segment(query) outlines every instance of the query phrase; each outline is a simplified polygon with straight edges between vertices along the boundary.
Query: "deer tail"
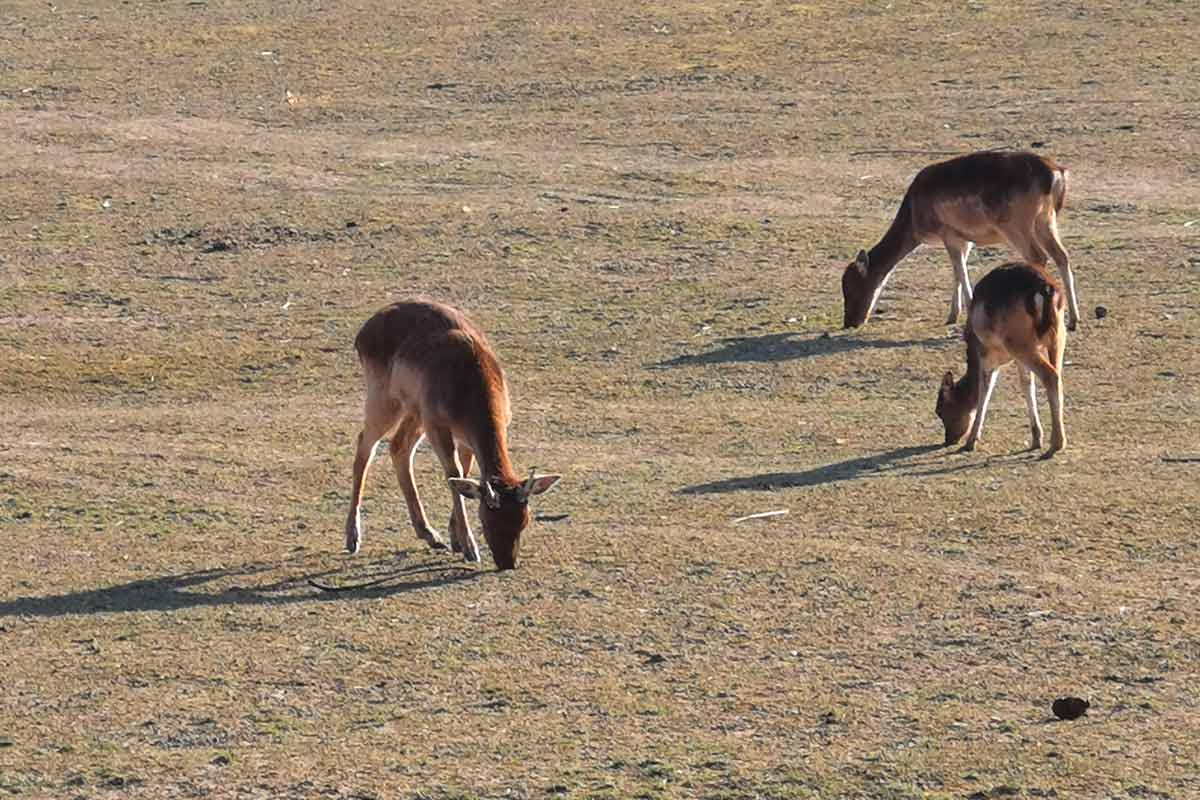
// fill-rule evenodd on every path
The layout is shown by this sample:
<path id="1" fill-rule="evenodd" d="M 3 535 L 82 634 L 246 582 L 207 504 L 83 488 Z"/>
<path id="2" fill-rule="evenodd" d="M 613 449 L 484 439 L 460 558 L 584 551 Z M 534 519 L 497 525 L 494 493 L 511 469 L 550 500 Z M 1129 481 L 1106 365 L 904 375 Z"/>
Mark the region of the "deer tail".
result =
<path id="1" fill-rule="evenodd" d="M 1030 315 L 1036 319 L 1035 326 L 1039 337 L 1044 337 L 1056 324 L 1056 312 L 1063 303 L 1061 292 L 1051 283 L 1047 281 L 1029 297 L 1027 307 Z M 1038 298 L 1041 300 L 1041 314 L 1039 319 L 1037 315 Z"/>
<path id="2" fill-rule="evenodd" d="M 1052 196 L 1056 213 L 1061 212 L 1065 205 L 1068 187 L 1069 171 L 1063 167 L 1057 167 L 1053 172 L 1051 191 Z"/>

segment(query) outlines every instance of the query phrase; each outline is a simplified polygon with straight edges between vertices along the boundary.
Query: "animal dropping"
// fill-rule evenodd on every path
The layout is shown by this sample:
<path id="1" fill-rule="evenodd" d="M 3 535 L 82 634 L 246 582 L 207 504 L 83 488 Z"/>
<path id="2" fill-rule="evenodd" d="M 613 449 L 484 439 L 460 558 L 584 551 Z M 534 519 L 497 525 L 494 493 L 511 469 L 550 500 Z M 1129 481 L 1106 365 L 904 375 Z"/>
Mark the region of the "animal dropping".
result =
<path id="1" fill-rule="evenodd" d="M 1077 719 L 1085 715 L 1090 707 L 1089 701 L 1077 697 L 1070 696 L 1062 698 L 1057 698 L 1052 705 L 1052 712 L 1059 719 L 1068 721 Z"/>
<path id="2" fill-rule="evenodd" d="M 530 522 L 529 499 L 550 489 L 560 480 L 560 475 L 538 475 L 534 469 L 524 481 L 515 472 L 508 453 L 507 428 L 511 419 L 508 389 L 502 367 L 482 331 L 458 309 L 422 299 L 393 303 L 370 317 L 354 340 L 366 381 L 365 419 L 354 459 L 351 504 L 346 524 L 346 550 L 353 554 L 360 549 L 363 533 L 361 510 L 363 484 L 379 440 L 386 440 L 415 533 L 433 549 L 446 549 L 446 540 L 429 525 L 412 475 L 412 461 L 420 441 L 426 437 L 440 461 L 451 491 L 450 547 L 472 563 L 480 561 L 479 549 L 465 514 L 464 499 L 478 500 L 483 533 L 499 570 L 516 568 L 522 534 Z M 479 480 L 467 477 L 476 458 L 480 469 Z"/>
<path id="3" fill-rule="evenodd" d="M 941 244 L 948 252 L 955 274 L 947 324 L 955 324 L 963 308 L 970 303 L 973 294 L 965 261 L 974 246 L 1006 242 L 1028 262 L 1041 266 L 1054 260 L 1069 295 L 1069 330 L 1075 330 L 1079 317 L 1073 273 L 1057 230 L 1057 216 L 1064 206 L 1067 189 L 1068 170 L 1034 153 L 983 151 L 927 166 L 916 175 L 906 192 L 891 227 L 870 251 L 862 250 L 843 272 L 844 328 L 865 325 L 875 308 L 884 287 L 897 264 L 922 244 Z"/>

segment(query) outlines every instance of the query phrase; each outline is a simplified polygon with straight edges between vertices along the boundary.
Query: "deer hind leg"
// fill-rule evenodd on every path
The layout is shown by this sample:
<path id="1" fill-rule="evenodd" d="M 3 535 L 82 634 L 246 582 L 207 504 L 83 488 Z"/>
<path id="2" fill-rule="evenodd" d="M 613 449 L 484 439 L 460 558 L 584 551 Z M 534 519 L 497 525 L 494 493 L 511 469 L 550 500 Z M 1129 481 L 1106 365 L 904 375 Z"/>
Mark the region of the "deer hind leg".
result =
<path id="1" fill-rule="evenodd" d="M 1072 331 L 1076 330 L 1080 318 L 1074 277 L 1069 265 L 1068 254 L 1063 246 L 1057 229 L 1056 216 L 1051 216 L 1047 222 L 1042 225 L 1039 231 L 1041 244 L 1049 254 L 1055 263 L 1067 291 L 1069 313 L 1067 325 L 1067 329 Z"/>
<path id="2" fill-rule="evenodd" d="M 1032 372 L 1023 364 L 1018 362 L 1016 366 L 1016 375 L 1024 397 L 1031 428 L 1031 443 L 1030 450 L 1040 450 L 1043 442 L 1043 430 L 1039 417 L 1036 394 L 1036 385 Z"/>
<path id="3" fill-rule="evenodd" d="M 979 399 L 973 423 L 967 439 L 961 450 L 968 452 L 973 451 L 982 433 L 983 424 L 992 393 L 995 387 L 999 369 L 985 370 L 981 365 L 979 376 Z"/>
<path id="4" fill-rule="evenodd" d="M 461 442 L 457 444 L 457 452 L 461 465 L 463 477 L 468 476 L 472 467 L 474 460 L 474 452 L 466 445 Z M 457 538 L 451 536 L 451 546 L 454 552 L 462 552 L 462 549 Z M 450 523 L 448 523 L 448 529 L 452 529 L 454 516 L 452 511 Z M 485 477 L 481 475 L 481 480 Z"/>
<path id="5" fill-rule="evenodd" d="M 449 525 L 451 541 L 457 552 L 460 548 L 466 561 L 480 562 L 479 548 L 469 525 L 465 511 L 464 498 L 458 492 L 452 491 L 452 511 Z M 434 428 L 426 431 L 427 437 L 442 464 L 446 479 L 465 477 L 451 431 L 445 428 Z"/>
<path id="6" fill-rule="evenodd" d="M 365 479 L 374 456 L 376 445 L 380 439 L 389 438 L 400 423 L 398 409 L 388 403 L 382 387 L 369 378 L 365 407 L 364 426 L 357 439 L 357 445 L 352 474 L 351 502 L 345 528 L 345 546 L 348 553 L 355 554 L 360 549 L 364 530 L 361 515 L 361 504 Z"/>
<path id="7" fill-rule="evenodd" d="M 968 308 L 972 297 L 972 292 L 969 275 L 966 264 L 969 255 L 973 246 L 971 242 L 954 236 L 944 239 L 944 243 L 952 264 L 954 275 L 954 286 L 950 303 L 950 308 L 946 324 L 956 324 L 961 312 Z"/>
<path id="8" fill-rule="evenodd" d="M 1001 228 L 1001 233 L 1008 242 L 1021 256 L 1025 261 L 1035 266 L 1045 268 L 1050 261 L 1050 257 L 1041 243 L 1041 238 L 1036 229 L 1010 223 L 1006 226 Z"/>
<path id="9" fill-rule="evenodd" d="M 1050 458 L 1066 446 L 1066 439 L 1063 421 L 1063 384 L 1060 371 L 1044 358 L 1039 358 L 1034 369 L 1048 396 L 1052 417 L 1052 424 L 1051 441 L 1049 449 L 1043 454 L 1042 458 Z"/>
<path id="10" fill-rule="evenodd" d="M 1039 353 L 1037 362 L 1032 366 L 1047 393 L 1052 415 L 1052 428 L 1050 448 L 1043 454 L 1043 458 L 1049 458 L 1066 447 L 1066 437 L 1063 419 L 1064 415 L 1063 360 L 1065 346 L 1065 332 L 1060 318 L 1058 327 L 1052 331 L 1046 346 L 1049 358 L 1044 357 Z"/>
<path id="11" fill-rule="evenodd" d="M 390 454 L 400 487 L 405 499 L 411 523 L 418 538 L 426 542 L 431 549 L 444 550 L 447 546 L 445 539 L 428 524 L 423 506 L 413 476 L 412 468 L 416 452 L 423 435 L 422 427 L 418 417 L 409 414 L 404 419 L 390 441 Z"/>

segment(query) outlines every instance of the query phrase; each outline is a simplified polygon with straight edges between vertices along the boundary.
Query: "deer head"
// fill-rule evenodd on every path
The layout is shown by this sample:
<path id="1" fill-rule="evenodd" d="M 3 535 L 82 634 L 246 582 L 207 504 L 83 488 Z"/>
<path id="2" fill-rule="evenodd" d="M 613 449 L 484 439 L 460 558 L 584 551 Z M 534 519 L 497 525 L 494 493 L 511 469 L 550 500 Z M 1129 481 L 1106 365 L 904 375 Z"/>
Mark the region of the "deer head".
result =
<path id="1" fill-rule="evenodd" d="M 499 570 L 515 569 L 518 559 L 521 535 L 530 522 L 529 498 L 547 491 L 560 480 L 560 475 L 537 475 L 532 469 L 529 478 L 523 482 L 493 477 L 481 481 L 469 478 L 449 478 L 452 490 L 467 498 L 479 501 L 479 516 L 485 537 Z"/>
<path id="2" fill-rule="evenodd" d="M 935 409 L 936 414 L 943 422 L 945 433 L 945 445 L 949 446 L 958 442 L 969 430 L 974 420 L 976 404 L 966 391 L 961 391 L 951 372 L 947 371 L 943 377 L 938 393 Z"/>
<path id="3" fill-rule="evenodd" d="M 842 280 L 844 303 L 844 328 L 859 327 L 867 321 L 872 297 L 872 289 L 868 274 L 869 261 L 867 252 L 861 249 L 857 256 L 845 269 Z"/>

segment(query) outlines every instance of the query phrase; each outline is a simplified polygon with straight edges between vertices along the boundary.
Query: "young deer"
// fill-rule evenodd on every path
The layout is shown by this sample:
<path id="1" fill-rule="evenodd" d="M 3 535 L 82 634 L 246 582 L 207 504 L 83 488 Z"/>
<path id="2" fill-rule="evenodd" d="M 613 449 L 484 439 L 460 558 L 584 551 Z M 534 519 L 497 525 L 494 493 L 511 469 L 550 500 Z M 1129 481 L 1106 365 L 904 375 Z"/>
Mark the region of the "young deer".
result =
<path id="1" fill-rule="evenodd" d="M 416 300 L 397 302 L 377 312 L 363 326 L 354 342 L 366 376 L 365 423 L 357 442 L 350 509 L 346 525 L 346 551 L 358 552 L 363 531 L 360 509 L 364 480 L 379 439 L 390 440 L 390 453 L 416 535 L 435 549 L 445 549 L 445 540 L 428 524 L 412 474 L 412 460 L 422 436 L 427 437 L 442 465 L 451 489 L 453 506 L 449 526 L 452 547 L 469 561 L 480 561 L 478 547 L 465 514 L 463 498 L 480 500 L 479 513 L 484 535 L 499 569 L 516 567 L 521 534 L 530 522 L 528 499 L 551 488 L 561 476 L 532 474 L 524 482 L 516 476 L 509 458 L 506 431 L 511 418 L 508 392 L 502 368 L 483 333 L 460 311 L 438 303 Z M 480 481 L 466 477 L 475 457 L 480 461 Z"/>
<path id="2" fill-rule="evenodd" d="M 1041 449 L 1043 432 L 1038 415 L 1033 375 L 1036 374 L 1048 396 L 1052 414 L 1051 445 L 1042 458 L 1049 458 L 1067 445 L 1063 422 L 1063 393 L 1062 370 L 1066 333 L 1063 316 L 1065 302 L 1061 288 L 1042 270 L 1028 264 L 1014 263 L 995 268 L 977 284 L 970 306 L 964 336 L 967 347 L 967 372 L 957 383 L 952 373 L 947 371 L 939 389 L 935 411 L 944 423 L 946 445 L 954 444 L 970 429 L 963 451 L 973 450 L 980 437 L 988 405 L 1000 367 L 1015 360 L 1018 366 L 1017 376 L 1024 394 L 1032 432 L 1031 450 Z"/>
<path id="3" fill-rule="evenodd" d="M 861 251 L 843 273 L 844 328 L 857 327 L 866 323 L 887 280 L 898 263 L 921 244 L 943 244 L 951 259 L 955 278 L 947 324 L 956 324 L 960 312 L 973 297 L 966 262 L 972 246 L 1008 242 L 1027 262 L 1043 266 L 1054 260 L 1069 294 L 1070 310 L 1069 330 L 1075 330 L 1079 317 L 1074 281 L 1057 229 L 1057 214 L 1063 209 L 1067 188 L 1068 170 L 1032 153 L 984 151 L 930 165 L 919 172 L 910 184 L 891 227 L 870 251 Z"/>

